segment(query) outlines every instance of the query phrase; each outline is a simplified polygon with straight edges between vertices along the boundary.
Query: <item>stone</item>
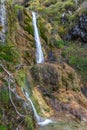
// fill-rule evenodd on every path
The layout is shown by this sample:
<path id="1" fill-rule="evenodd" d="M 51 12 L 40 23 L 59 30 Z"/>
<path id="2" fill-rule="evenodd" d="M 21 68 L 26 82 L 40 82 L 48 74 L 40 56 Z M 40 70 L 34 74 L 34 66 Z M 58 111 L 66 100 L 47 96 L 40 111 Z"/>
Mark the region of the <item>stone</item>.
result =
<path id="1" fill-rule="evenodd" d="M 78 39 L 83 42 L 86 43 L 87 41 L 87 14 L 82 14 L 84 15 L 80 16 L 79 20 L 76 26 L 72 28 L 72 29 L 69 33 L 66 38 L 67 40 Z"/>
<path id="2" fill-rule="evenodd" d="M 62 66 L 58 64 L 46 63 L 44 64 L 38 64 L 34 66 L 30 69 L 31 76 L 34 81 L 34 82 L 37 86 L 38 84 L 42 87 L 44 91 L 46 90 L 47 95 L 49 91 L 50 93 L 51 91 L 51 93 L 56 91 L 62 88 L 69 89 L 75 90 L 74 89 L 74 88 L 77 89 L 79 89 L 80 85 L 80 81 L 74 70 L 65 63 L 64 62 Z"/>

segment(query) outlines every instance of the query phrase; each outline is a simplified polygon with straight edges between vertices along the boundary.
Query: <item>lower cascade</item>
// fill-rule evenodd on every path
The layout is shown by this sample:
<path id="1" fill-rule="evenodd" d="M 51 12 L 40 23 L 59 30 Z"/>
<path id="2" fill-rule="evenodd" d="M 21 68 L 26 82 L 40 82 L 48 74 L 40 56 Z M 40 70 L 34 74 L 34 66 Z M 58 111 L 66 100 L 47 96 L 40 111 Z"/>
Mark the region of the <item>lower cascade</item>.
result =
<path id="1" fill-rule="evenodd" d="M 30 103 L 32 107 L 34 114 L 34 115 L 39 126 L 45 126 L 51 123 L 55 123 L 51 120 L 49 119 L 44 119 L 42 118 L 38 115 L 33 103 L 29 96 L 28 92 L 25 92 L 25 96 Z"/>
<path id="2" fill-rule="evenodd" d="M 36 22 L 36 13 L 34 12 L 32 12 L 33 19 L 34 33 L 36 45 L 36 50 L 37 48 L 36 53 L 36 62 L 39 63 L 43 63 L 44 61 L 44 57 L 43 52 L 41 46 L 40 37 L 39 39 L 39 34 Z"/>
<path id="3" fill-rule="evenodd" d="M 0 34 L 0 42 L 5 42 L 5 32 L 6 32 L 5 28 L 6 16 L 6 12 L 5 7 L 4 0 L 1 0 L 0 3 L 0 29 L 1 27 Z"/>

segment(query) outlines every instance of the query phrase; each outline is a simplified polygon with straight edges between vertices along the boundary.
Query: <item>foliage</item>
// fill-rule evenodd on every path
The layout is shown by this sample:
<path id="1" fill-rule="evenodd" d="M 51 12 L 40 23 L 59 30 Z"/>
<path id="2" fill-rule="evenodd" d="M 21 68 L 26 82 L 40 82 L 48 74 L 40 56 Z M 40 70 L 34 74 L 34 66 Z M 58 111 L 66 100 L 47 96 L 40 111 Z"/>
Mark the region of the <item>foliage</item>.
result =
<path id="1" fill-rule="evenodd" d="M 16 4 L 15 4 L 14 8 L 16 11 L 20 10 L 18 9 L 23 10 L 23 6 Z"/>
<path id="2" fill-rule="evenodd" d="M 24 28 L 24 30 L 26 30 L 29 34 L 34 35 L 33 27 L 32 26 L 28 24 L 28 27 L 27 24 Z"/>
<path id="3" fill-rule="evenodd" d="M 69 9 L 73 11 L 75 8 L 75 4 L 72 2 L 69 1 L 65 2 L 63 9 L 64 7 L 67 11 Z"/>
<path id="4" fill-rule="evenodd" d="M 61 37 L 65 37 L 66 36 L 68 31 L 71 30 L 74 25 L 76 25 L 76 24 L 78 21 L 78 17 L 81 16 L 82 13 L 87 12 L 86 8 L 82 9 L 84 8 L 79 9 L 81 8 L 78 9 L 79 6 L 82 2 L 82 0 L 78 2 L 78 6 L 76 8 L 75 1 L 73 0 L 43 0 L 45 1 L 41 0 L 35 1 L 29 0 L 31 1 L 30 5 L 29 9 L 30 8 L 37 11 L 38 13 L 38 11 L 42 14 L 45 19 L 49 21 L 52 25 L 52 26 L 56 32 L 60 34 Z M 64 19 L 62 19 L 63 13 L 65 13 Z M 44 38 L 44 33 L 42 34 Z"/>
<path id="5" fill-rule="evenodd" d="M 25 120 L 26 130 L 34 130 L 34 126 L 33 119 L 31 115 L 30 115 L 26 117 Z"/>
<path id="6" fill-rule="evenodd" d="M 8 91 L 4 89 L 0 89 L 0 102 L 3 104 L 8 104 L 9 100 L 9 96 Z"/>
<path id="7" fill-rule="evenodd" d="M 61 40 L 59 40 L 55 42 L 54 45 L 58 48 L 63 48 L 63 47 L 68 45 L 68 42 Z"/>
<path id="8" fill-rule="evenodd" d="M 14 33 L 12 32 L 16 30 L 17 14 L 17 13 L 13 5 L 13 4 L 8 2 L 6 6 L 7 14 L 7 16 L 8 20 L 7 18 L 8 24 L 9 29 L 8 27 L 9 30 L 9 33 Z M 12 1 L 11 0 L 11 2 L 12 2 Z"/>
<path id="9" fill-rule="evenodd" d="M 75 44 L 70 44 L 69 46 L 64 48 L 62 54 L 63 58 L 72 66 L 80 73 L 78 74 L 81 74 L 84 80 L 87 80 L 87 50 L 84 48 L 80 46 L 78 46 Z"/>
<path id="10" fill-rule="evenodd" d="M 0 126 L 0 130 L 7 130 L 5 126 L 1 125 Z"/>
<path id="11" fill-rule="evenodd" d="M 10 46 L 6 46 L 0 45 L 0 60 L 4 60 L 9 63 L 13 64 L 17 64 L 18 63 L 19 55 L 15 47 L 14 46 L 8 47 Z"/>
<path id="12" fill-rule="evenodd" d="M 22 68 L 22 70 L 19 70 L 17 74 L 16 79 L 19 85 L 23 88 L 25 87 L 25 81 L 26 83 L 25 76 L 25 72 Z"/>

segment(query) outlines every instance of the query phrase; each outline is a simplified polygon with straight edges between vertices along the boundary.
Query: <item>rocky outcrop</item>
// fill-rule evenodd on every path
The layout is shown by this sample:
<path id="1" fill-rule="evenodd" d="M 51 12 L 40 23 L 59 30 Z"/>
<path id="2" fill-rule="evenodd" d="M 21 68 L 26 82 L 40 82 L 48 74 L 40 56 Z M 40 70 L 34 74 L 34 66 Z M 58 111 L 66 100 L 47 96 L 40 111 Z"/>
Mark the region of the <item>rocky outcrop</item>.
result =
<path id="1" fill-rule="evenodd" d="M 79 89 L 80 85 L 80 81 L 77 75 L 73 69 L 66 64 L 64 62 L 62 66 L 61 66 L 57 64 L 52 64 L 46 63 L 44 64 L 40 64 L 33 66 L 30 70 L 30 71 L 32 78 L 33 79 L 35 84 L 40 86 L 41 87 L 45 90 L 49 92 L 53 92 L 58 90 L 62 88 L 74 90 Z"/>
<path id="2" fill-rule="evenodd" d="M 86 121 L 87 119 L 87 104 L 86 106 L 87 101 L 83 94 L 80 91 L 81 83 L 77 75 L 73 69 L 65 63 L 61 64 L 63 65 L 56 64 L 52 64 L 46 63 L 44 64 L 39 64 L 32 67 L 31 67 L 30 71 L 32 79 L 33 79 L 33 85 L 36 86 L 35 89 L 41 92 L 44 97 L 44 98 L 49 105 L 50 106 L 55 110 L 53 111 L 62 112 L 67 112 L 71 114 L 77 119 L 82 121 Z"/>
<path id="3" fill-rule="evenodd" d="M 84 42 L 87 42 L 87 14 L 83 14 L 79 19 L 79 21 L 75 27 L 71 30 L 68 36 L 67 36 L 69 40 L 72 39 L 78 39 Z"/>

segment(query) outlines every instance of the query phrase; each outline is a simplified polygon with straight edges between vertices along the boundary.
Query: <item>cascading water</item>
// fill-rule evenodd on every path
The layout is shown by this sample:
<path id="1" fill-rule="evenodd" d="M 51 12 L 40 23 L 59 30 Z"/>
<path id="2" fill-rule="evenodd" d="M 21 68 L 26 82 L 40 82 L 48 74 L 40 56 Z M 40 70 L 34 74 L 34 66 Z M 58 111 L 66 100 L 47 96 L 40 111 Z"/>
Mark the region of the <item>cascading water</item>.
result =
<path id="1" fill-rule="evenodd" d="M 1 26 L 0 35 L 0 42 L 3 42 L 4 44 L 5 40 L 5 32 L 6 32 L 5 28 L 6 16 L 6 12 L 5 7 L 4 0 L 0 0 L 0 28 Z"/>
<path id="2" fill-rule="evenodd" d="M 36 46 L 36 50 L 37 48 L 36 53 L 36 62 L 39 63 L 43 63 L 44 61 L 43 50 L 42 52 L 41 44 L 39 36 L 39 34 L 36 22 L 36 13 L 34 12 L 32 12 L 33 20 L 34 31 Z M 51 123 L 55 123 L 51 120 L 49 119 L 44 119 L 39 116 L 37 112 L 31 99 L 27 90 L 26 88 L 26 91 L 24 91 L 25 96 L 31 105 L 34 113 L 34 115 L 39 126 L 45 126 Z M 28 83 L 26 78 L 26 86 L 28 86 Z"/>
<path id="3" fill-rule="evenodd" d="M 30 103 L 32 107 L 34 114 L 35 117 L 39 126 L 45 126 L 51 123 L 56 123 L 52 121 L 53 120 L 47 119 L 43 119 L 38 115 L 33 103 L 29 96 L 28 92 L 25 92 L 25 96 Z"/>
<path id="4" fill-rule="evenodd" d="M 78 0 L 75 0 L 76 7 L 78 4 Z"/>
<path id="5" fill-rule="evenodd" d="M 36 62 L 39 63 L 43 63 L 44 61 L 43 50 L 42 52 L 41 44 L 39 36 L 39 34 L 36 21 L 36 13 L 34 12 L 32 12 L 33 19 L 34 33 L 36 45 L 36 50 L 37 48 L 36 53 Z"/>

